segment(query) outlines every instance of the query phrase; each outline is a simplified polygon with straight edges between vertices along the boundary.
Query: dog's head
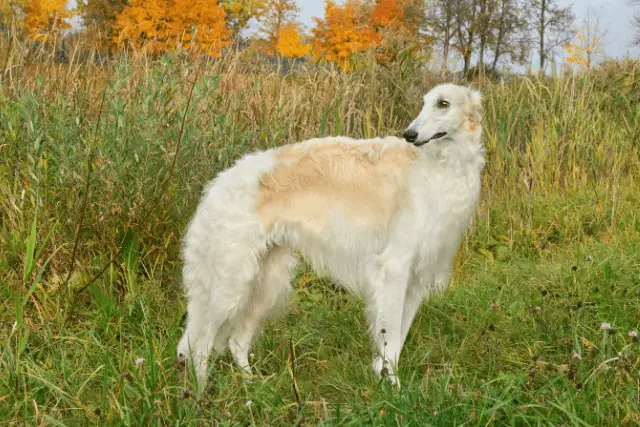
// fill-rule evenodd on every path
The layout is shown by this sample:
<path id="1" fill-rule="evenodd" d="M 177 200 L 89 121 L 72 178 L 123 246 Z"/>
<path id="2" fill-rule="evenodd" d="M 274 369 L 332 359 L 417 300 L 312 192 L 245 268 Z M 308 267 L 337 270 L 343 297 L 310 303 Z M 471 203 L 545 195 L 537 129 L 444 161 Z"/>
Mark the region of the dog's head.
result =
<path id="1" fill-rule="evenodd" d="M 406 128 L 403 135 L 406 141 L 415 145 L 419 146 L 436 141 L 455 140 L 459 137 L 466 137 L 479 138 L 481 131 L 482 109 L 481 96 L 479 92 L 470 88 L 451 84 L 443 84 L 433 88 L 425 95 L 423 107 L 417 118 Z"/>

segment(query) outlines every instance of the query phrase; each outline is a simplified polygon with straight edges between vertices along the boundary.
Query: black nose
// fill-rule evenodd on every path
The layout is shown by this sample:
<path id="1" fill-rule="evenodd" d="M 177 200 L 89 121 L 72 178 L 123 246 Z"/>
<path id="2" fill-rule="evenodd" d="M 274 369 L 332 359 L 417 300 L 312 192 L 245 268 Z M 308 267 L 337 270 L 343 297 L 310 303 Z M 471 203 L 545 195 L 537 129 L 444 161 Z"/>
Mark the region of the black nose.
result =
<path id="1" fill-rule="evenodd" d="M 413 130 L 406 130 L 403 134 L 404 139 L 408 142 L 412 143 L 416 141 L 419 133 Z"/>

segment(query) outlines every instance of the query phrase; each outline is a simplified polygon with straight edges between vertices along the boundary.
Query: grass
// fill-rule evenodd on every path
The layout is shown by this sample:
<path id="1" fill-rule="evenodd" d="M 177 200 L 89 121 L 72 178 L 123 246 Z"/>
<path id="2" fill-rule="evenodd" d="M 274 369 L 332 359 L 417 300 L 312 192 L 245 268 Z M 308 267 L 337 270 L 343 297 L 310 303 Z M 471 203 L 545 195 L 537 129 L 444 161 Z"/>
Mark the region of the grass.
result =
<path id="1" fill-rule="evenodd" d="M 484 130 L 488 157 L 481 204 L 458 255 L 450 289 L 424 303 L 416 318 L 401 359 L 399 391 L 373 377 L 370 367 L 371 351 L 360 300 L 341 291 L 303 264 L 295 279 L 296 292 L 286 315 L 270 320 L 254 343 L 252 364 L 259 375 L 248 385 L 225 353 L 211 363 L 210 381 L 202 395 L 194 388 L 193 372 L 174 363 L 176 344 L 182 333 L 185 306 L 180 284 L 179 242 L 205 183 L 245 152 L 322 135 L 340 134 L 364 137 L 399 133 L 420 108 L 421 94 L 439 80 L 410 62 L 348 74 L 299 69 L 295 76 L 281 76 L 235 57 L 202 65 L 192 58 L 164 57 L 154 61 L 126 57 L 100 68 L 89 63 L 16 65 L 4 77 L 0 91 L 0 333 L 0 424 L 20 425 L 640 425 L 640 346 L 628 332 L 640 329 L 640 89 L 638 67 L 632 64 L 610 75 L 605 68 L 575 77 L 517 78 L 506 84 L 480 82 L 485 100 Z"/>

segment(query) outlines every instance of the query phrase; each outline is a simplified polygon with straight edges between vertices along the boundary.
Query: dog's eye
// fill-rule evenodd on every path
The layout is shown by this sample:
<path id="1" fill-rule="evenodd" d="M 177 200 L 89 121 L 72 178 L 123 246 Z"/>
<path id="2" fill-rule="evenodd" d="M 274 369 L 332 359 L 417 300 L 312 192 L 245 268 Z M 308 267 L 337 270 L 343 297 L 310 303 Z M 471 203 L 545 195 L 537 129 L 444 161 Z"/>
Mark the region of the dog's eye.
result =
<path id="1" fill-rule="evenodd" d="M 445 109 L 443 108 L 448 108 L 450 104 L 448 101 L 444 100 L 439 100 L 437 104 L 438 108 Z"/>

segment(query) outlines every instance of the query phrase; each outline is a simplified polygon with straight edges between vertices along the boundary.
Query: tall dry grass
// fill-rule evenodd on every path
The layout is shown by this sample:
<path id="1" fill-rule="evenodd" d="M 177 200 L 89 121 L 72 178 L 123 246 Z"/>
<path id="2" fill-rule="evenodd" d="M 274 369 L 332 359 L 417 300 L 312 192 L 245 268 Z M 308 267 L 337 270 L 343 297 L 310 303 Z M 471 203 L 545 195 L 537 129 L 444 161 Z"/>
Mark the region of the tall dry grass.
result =
<path id="1" fill-rule="evenodd" d="M 426 71 L 418 62 L 404 61 L 389 68 L 372 67 L 349 74 L 301 64 L 289 76 L 269 71 L 270 64 L 247 61 L 233 52 L 217 62 L 177 55 L 154 59 L 126 56 L 104 64 L 80 60 L 78 44 L 65 64 L 56 63 L 53 56 L 31 63 L 14 59 L 4 76 L 0 96 L 2 132 L 0 186 L 3 271 L 14 288 L 22 286 L 17 278 L 24 250 L 24 238 L 37 211 L 39 233 L 46 234 L 56 221 L 60 222 L 45 253 L 56 251 L 45 275 L 57 279 L 77 271 L 71 286 L 82 286 L 111 259 L 121 257 L 125 246 L 135 242 L 143 270 L 161 270 L 175 267 L 181 235 L 206 182 L 246 152 L 325 135 L 346 135 L 365 138 L 400 133 L 420 108 L 422 94 L 444 79 Z M 548 79 L 528 76 L 511 78 L 506 82 L 477 81 L 485 98 L 484 132 L 488 158 L 481 206 L 475 219 L 476 226 L 468 237 L 461 257 L 479 251 L 491 258 L 500 244 L 536 257 L 556 245 L 638 231 L 637 218 L 640 137 L 637 65 L 631 63 L 612 79 L 605 68 L 592 73 Z"/>

